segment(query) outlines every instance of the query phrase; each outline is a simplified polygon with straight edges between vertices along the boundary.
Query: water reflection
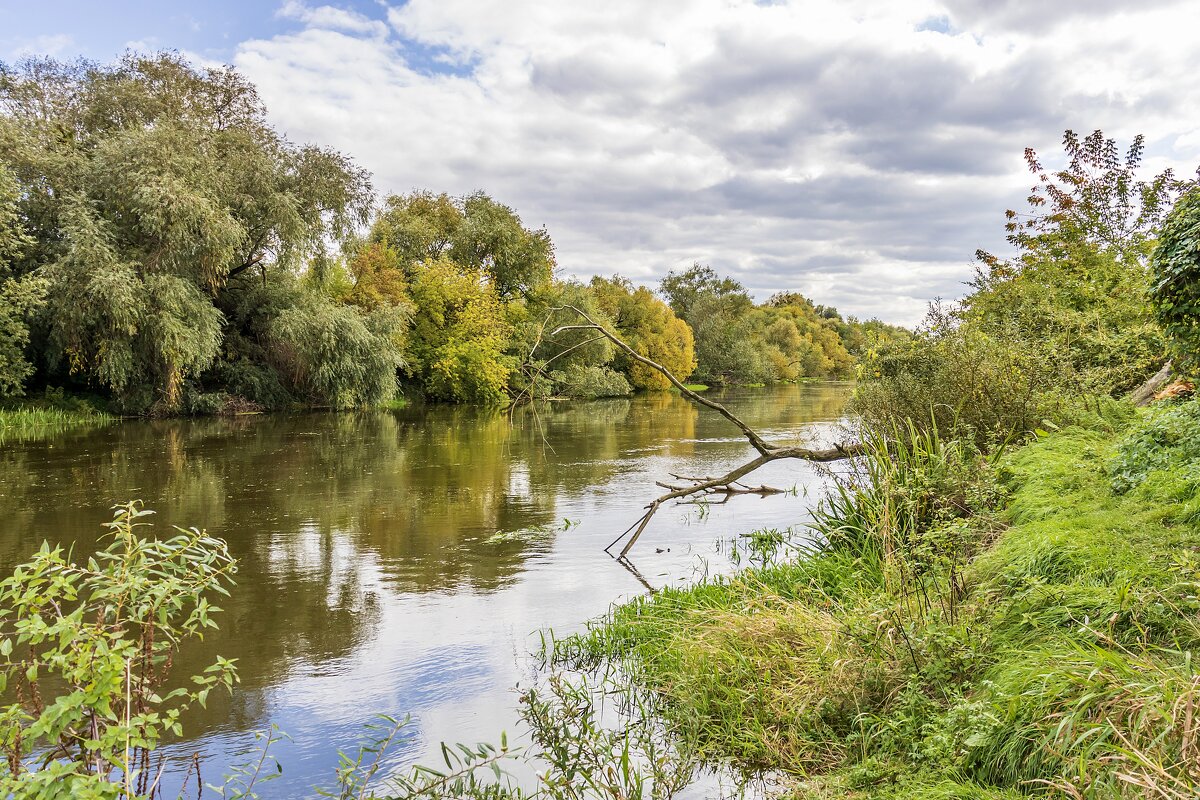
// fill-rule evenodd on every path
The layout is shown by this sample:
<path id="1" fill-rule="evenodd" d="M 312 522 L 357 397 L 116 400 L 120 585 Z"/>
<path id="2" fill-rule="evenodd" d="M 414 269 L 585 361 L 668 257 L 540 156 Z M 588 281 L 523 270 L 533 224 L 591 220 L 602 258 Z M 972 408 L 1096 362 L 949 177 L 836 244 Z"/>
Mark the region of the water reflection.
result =
<path id="1" fill-rule="evenodd" d="M 242 417 L 232 419 L 127 423 L 38 441 L 6 442 L 0 449 L 0 569 L 8 570 L 45 540 L 74 543 L 77 552 L 93 548 L 112 504 L 135 496 L 157 511 L 157 527 L 198 525 L 226 539 L 239 562 L 238 585 L 219 618 L 221 628 L 176 660 L 181 672 L 197 672 L 217 654 L 238 659 L 243 683 L 231 699 L 217 700 L 185 721 L 195 747 L 225 760 L 251 743 L 246 731 L 275 721 L 296 739 L 279 751 L 286 779 L 270 784 L 265 796 L 294 796 L 331 774 L 337 744 L 349 744 L 371 713 L 415 714 L 419 732 L 396 754 L 400 759 L 424 756 L 438 739 L 492 739 L 515 720 L 512 686 L 522 677 L 530 633 L 542 627 L 573 630 L 621 597 L 645 591 L 636 578 L 604 555 L 601 548 L 634 519 L 667 472 L 718 473 L 746 458 L 750 449 L 725 421 L 672 393 L 623 400 L 547 404 L 509 412 L 453 407 L 410 408 L 399 412 Z M 803 497 L 742 498 L 699 519 L 691 508 L 660 512 L 633 555 L 639 572 L 653 585 L 692 578 L 696 569 L 729 569 L 713 540 L 764 525 L 784 527 L 804 521 Z M 827 384 L 718 395 L 753 425 L 784 442 L 809 437 L 840 414 L 849 388 Z M 812 467 L 782 461 L 769 466 L 761 478 L 784 488 L 814 480 Z M 536 528 L 548 534 L 488 542 L 496 533 Z M 564 518 L 581 524 L 563 531 Z"/>

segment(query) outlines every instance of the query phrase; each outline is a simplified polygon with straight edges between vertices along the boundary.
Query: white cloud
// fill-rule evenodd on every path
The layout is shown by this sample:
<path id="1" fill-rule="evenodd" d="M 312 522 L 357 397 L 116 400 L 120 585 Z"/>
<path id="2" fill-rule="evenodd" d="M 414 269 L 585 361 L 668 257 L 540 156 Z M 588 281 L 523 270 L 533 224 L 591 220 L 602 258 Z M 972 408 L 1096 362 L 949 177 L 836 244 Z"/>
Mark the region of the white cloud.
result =
<path id="1" fill-rule="evenodd" d="M 18 59 L 29 56 L 38 55 L 57 57 L 66 54 L 75 48 L 74 38 L 66 34 L 51 34 L 38 36 L 30 40 L 23 42 L 11 48 L 10 53 L 11 58 Z"/>
<path id="2" fill-rule="evenodd" d="M 301 22 L 310 27 L 344 31 L 353 34 L 361 34 L 375 36 L 386 36 L 388 32 L 387 24 L 374 20 L 359 13 L 331 6 L 310 7 L 299 0 L 286 0 L 276 13 L 279 17 Z"/>
<path id="3" fill-rule="evenodd" d="M 1183 22 L 1181 6 L 1149 1 L 1131 11 L 1115 3 L 1101 13 L 1070 3 L 1045 7 L 1032 19 L 1016 3 L 1000 6 L 969 0 L 920 0 L 903 4 L 832 1 L 795 4 L 705 0 L 670 2 L 545 3 L 538 0 L 414 0 L 386 9 L 386 23 L 352 12 L 288 0 L 279 14 L 300 23 L 299 31 L 241 44 L 234 62 L 257 82 L 276 122 L 291 136 L 344 149 L 373 171 L 382 192 L 423 188 L 460 193 L 482 188 L 552 234 L 564 272 L 581 275 L 618 272 L 649 283 L 698 259 L 739 278 L 761 296 L 792 288 L 851 313 L 915 323 L 932 297 L 961 295 L 976 247 L 1001 248 L 1003 209 L 1020 202 L 1029 184 L 1020 155 L 1026 145 L 1053 155 L 1064 128 L 1149 135 L 1151 162 L 1195 168 L 1200 89 L 1191 79 L 1200 63 L 1200 30 Z"/>

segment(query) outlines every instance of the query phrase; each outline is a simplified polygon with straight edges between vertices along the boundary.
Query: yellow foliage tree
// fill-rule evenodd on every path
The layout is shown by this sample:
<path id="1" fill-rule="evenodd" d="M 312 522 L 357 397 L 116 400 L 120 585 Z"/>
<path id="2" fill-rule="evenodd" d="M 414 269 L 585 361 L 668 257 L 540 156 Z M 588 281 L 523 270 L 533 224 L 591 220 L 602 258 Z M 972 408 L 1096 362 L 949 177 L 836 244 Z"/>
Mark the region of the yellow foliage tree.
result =
<path id="1" fill-rule="evenodd" d="M 696 367 L 693 335 L 690 327 L 646 287 L 635 287 L 626 279 L 615 276 L 611 278 L 593 277 L 590 287 L 599 307 L 614 323 L 618 335 L 644 356 L 660 364 L 682 380 L 691 374 Z M 626 374 L 631 385 L 636 389 L 665 390 L 671 386 L 663 374 L 618 354 L 615 366 Z"/>

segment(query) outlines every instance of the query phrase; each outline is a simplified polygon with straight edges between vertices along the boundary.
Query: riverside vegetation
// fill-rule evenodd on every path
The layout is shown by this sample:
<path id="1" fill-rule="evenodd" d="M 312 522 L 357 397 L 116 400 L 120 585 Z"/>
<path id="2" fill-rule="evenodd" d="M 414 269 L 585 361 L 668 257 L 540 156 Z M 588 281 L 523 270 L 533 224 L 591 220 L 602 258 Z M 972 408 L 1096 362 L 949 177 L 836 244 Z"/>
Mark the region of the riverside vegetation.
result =
<path id="1" fill-rule="evenodd" d="M 766 558 L 775 536 L 751 538 L 761 557 L 736 576 L 665 590 L 616 608 L 582 635 L 546 643 L 547 675 L 521 697 L 533 747 L 445 747 L 445 765 L 392 772 L 383 757 L 406 721 L 382 720 L 343 758 L 332 797 L 670 797 L 705 763 L 776 776 L 782 791 L 796 798 L 1194 797 L 1200 789 L 1200 680 L 1192 659 L 1200 634 L 1200 403 L 1188 398 L 1197 363 L 1200 296 L 1200 189 L 1167 173 L 1142 181 L 1140 139 L 1124 154 L 1099 132 L 1065 138 L 1067 167 L 1050 173 L 1028 152 L 1038 183 L 1028 213 L 1009 212 L 1010 259 L 982 252 L 973 294 L 956 307 L 935 307 L 921 331 L 863 348 L 855 410 L 863 453 L 847 463 L 814 513 L 814 540 L 784 558 Z M 2 670 L 16 697 L 2 719 L 9 795 L 30 797 L 136 797 L 158 791 L 154 746 L 175 725 L 175 709 L 235 680 L 233 666 L 221 661 L 180 690 L 168 687 L 171 648 L 209 625 L 209 593 L 225 590 L 230 568 L 221 543 L 192 531 L 162 542 L 133 535 L 139 508 L 118 508 L 113 545 L 82 567 L 48 546 L 0 586 Z M 487 400 L 511 390 L 510 380 L 563 382 L 546 363 L 495 375 L 480 355 L 504 352 L 512 302 L 526 313 L 534 296 L 526 268 L 548 253 L 548 240 L 526 230 L 520 257 L 484 257 L 463 280 L 472 202 L 422 194 L 391 200 L 339 273 L 324 256 L 299 278 L 280 266 L 275 276 L 325 311 L 246 312 L 267 327 L 227 338 L 247 351 L 233 361 L 293 396 L 337 398 L 339 366 L 356 350 L 302 354 L 308 320 L 360 315 L 342 328 L 394 340 L 364 320 L 381 307 L 392 321 L 408 311 L 349 300 L 374 273 L 381 298 L 397 285 L 443 315 L 412 319 L 409 374 L 435 396 Z M 607 314 L 619 332 L 650 353 L 656 345 L 620 322 L 648 318 L 648 331 L 689 330 L 696 358 L 708 341 L 723 354 L 738 352 L 726 333 L 753 331 L 755 316 L 740 288 L 699 267 L 663 281 L 672 316 L 623 281 L 598 282 L 570 304 Z M 150 408 L 176 409 L 211 362 L 193 356 L 134 358 L 139 348 L 167 340 L 139 329 L 126 336 L 121 362 L 81 352 L 73 363 L 106 381 L 138 367 L 108 389 Z M 268 732 L 256 760 L 230 771 L 221 795 L 250 798 L 273 769 Z M 1145 412 L 1120 399 L 1158 369 L 1170 353 L 1179 379 Z M 196 297 L 171 275 L 147 271 L 147 297 Z M 701 332 L 700 321 L 722 318 L 720 302 L 743 309 L 745 322 Z M 52 270 L 9 277 L 10 297 L 23 297 Z M 530 757 L 538 776 L 521 783 L 507 777 L 504 764 Z M 264 260 L 205 285 L 218 297 Z M 601 719 L 594 700 L 616 690 L 618 719 Z M 271 330 L 284 331 L 298 352 L 270 355 Z M 60 212 L 87 230 L 92 206 Z M 698 378 L 729 379 L 730 370 L 714 360 Z M 621 364 L 607 360 L 593 376 L 608 382 Z M 353 403 L 386 396 L 384 391 L 340 395 Z M 211 302 L 216 330 L 233 318 Z M 88 261 L 123 269 L 125 256 Z M 559 292 L 580 294 L 585 287 L 557 283 Z M 298 154 L 281 140 L 272 153 Z M 523 328 L 532 343 L 544 327 Z M 448 286 L 473 298 L 459 304 Z"/>
<path id="2" fill-rule="evenodd" d="M 271 127 L 254 86 L 232 68 L 196 69 L 177 54 L 131 55 L 112 65 L 34 58 L 0 66 L 0 411 L 46 389 L 91 393 L 112 412 L 129 415 L 210 414 L 299 407 L 352 408 L 390 403 L 400 393 L 445 401 L 502 404 L 516 398 L 551 395 L 592 398 L 668 387 L 662 376 L 623 359 L 608 342 L 568 336 L 544 340 L 559 307 L 580 307 L 680 376 L 706 383 L 758 383 L 847 375 L 863 351 L 906 332 L 876 321 L 860 322 L 794 293 L 782 293 L 757 306 L 742 285 L 698 264 L 662 281 L 659 295 L 617 276 L 584 283 L 559 278 L 548 231 L 527 228 L 512 209 L 479 191 L 460 198 L 423 190 L 377 202 L 368 175 L 347 156 L 325 148 L 295 144 Z"/>

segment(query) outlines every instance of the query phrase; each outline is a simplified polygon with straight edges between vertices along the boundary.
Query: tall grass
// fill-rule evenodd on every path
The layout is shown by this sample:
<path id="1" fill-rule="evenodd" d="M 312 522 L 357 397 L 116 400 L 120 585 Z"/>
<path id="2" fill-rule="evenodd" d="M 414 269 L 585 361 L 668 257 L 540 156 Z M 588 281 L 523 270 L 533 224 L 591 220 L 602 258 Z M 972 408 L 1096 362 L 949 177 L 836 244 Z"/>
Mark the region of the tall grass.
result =
<path id="1" fill-rule="evenodd" d="M 84 426 L 106 424 L 114 420 L 112 416 L 88 407 L 69 409 L 49 407 L 22 407 L 10 409 L 0 408 L 0 445 L 12 442 L 35 440 L 51 436 L 63 431 Z"/>

